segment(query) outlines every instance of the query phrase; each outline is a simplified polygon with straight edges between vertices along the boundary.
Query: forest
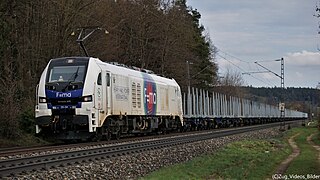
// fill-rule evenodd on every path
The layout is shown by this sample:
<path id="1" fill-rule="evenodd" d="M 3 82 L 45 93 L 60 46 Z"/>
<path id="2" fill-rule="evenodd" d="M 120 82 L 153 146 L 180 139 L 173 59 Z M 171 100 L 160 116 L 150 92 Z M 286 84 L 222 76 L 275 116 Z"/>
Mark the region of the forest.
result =
<path id="1" fill-rule="evenodd" d="M 261 87 L 257 88 L 251 87 L 241 87 L 241 91 L 245 92 L 245 97 L 252 100 L 257 101 L 264 102 L 270 104 L 276 105 L 281 101 L 285 103 L 287 108 L 296 110 L 309 113 L 314 113 L 315 116 L 319 114 L 320 112 L 318 107 L 320 107 L 320 90 L 316 89 L 308 88 L 302 88 L 288 87 L 284 89 L 279 88 L 275 87 L 271 88 Z"/>
<path id="2" fill-rule="evenodd" d="M 130 66 L 134 66 L 151 70 L 157 74 L 176 79 L 180 86 L 185 89 L 190 80 L 190 85 L 208 89 L 216 83 L 216 76 L 218 68 L 215 62 L 215 48 L 199 21 L 201 17 L 200 13 L 195 9 L 186 5 L 186 0 L 107 0 L 103 1 L 91 0 L 2 0 L 0 4 L 0 115 L 0 133 L 3 137 L 12 138 L 17 138 L 25 132 L 34 133 L 33 123 L 34 119 L 35 90 L 42 72 L 50 59 L 60 57 L 85 56 L 76 41 L 79 33 L 79 29 L 84 27 L 101 28 L 103 31 L 95 31 L 84 43 L 90 56 L 95 57 L 107 62 L 117 62 Z M 186 70 L 188 65 L 190 69 L 190 78 L 188 78 Z"/>
<path id="3" fill-rule="evenodd" d="M 275 104 L 282 98 L 287 102 L 287 107 L 308 111 L 309 104 L 314 105 L 319 101 L 319 90 L 287 88 L 284 97 L 278 88 L 253 88 L 247 87 L 235 88 L 234 85 L 239 86 L 243 84 L 242 79 L 236 75 L 226 74 L 223 82 L 218 76 L 218 68 L 215 58 L 217 50 L 202 24 L 200 24 L 201 15 L 195 8 L 186 6 L 186 0 L 57 0 L 1 0 L 0 5 L 0 122 L 0 133 L 3 138 L 18 138 L 27 133 L 34 134 L 34 124 L 35 90 L 42 72 L 50 59 L 60 57 L 81 56 L 85 55 L 76 41 L 81 28 L 99 28 L 100 30 L 93 33 L 84 43 L 89 55 L 107 62 L 116 62 L 128 65 L 151 70 L 157 74 L 174 79 L 178 82 L 184 92 L 187 88 L 187 85 L 208 90 L 216 90 L 230 95 L 243 97 Z"/>

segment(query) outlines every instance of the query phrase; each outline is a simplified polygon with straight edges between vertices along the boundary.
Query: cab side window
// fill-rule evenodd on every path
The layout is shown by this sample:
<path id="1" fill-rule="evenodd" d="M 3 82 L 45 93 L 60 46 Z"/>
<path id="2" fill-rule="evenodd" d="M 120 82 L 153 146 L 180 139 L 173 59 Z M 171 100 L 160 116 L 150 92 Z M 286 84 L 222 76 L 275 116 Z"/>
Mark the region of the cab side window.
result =
<path id="1" fill-rule="evenodd" d="M 106 75 L 107 85 L 109 88 L 110 84 L 110 74 L 108 73 Z"/>
<path id="2" fill-rule="evenodd" d="M 100 72 L 98 76 L 97 83 L 98 85 L 102 85 L 102 81 L 101 74 Z"/>

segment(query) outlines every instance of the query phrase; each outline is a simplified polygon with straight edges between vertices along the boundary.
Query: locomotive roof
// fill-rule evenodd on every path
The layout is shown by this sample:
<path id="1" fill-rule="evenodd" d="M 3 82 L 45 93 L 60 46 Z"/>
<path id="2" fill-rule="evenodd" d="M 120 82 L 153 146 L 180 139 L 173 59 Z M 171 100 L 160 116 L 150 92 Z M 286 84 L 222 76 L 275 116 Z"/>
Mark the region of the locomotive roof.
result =
<path id="1" fill-rule="evenodd" d="M 145 70 L 146 69 L 136 70 L 140 68 L 135 68 L 133 69 L 121 64 L 104 62 L 99 59 L 94 58 L 97 64 L 102 68 L 104 68 L 112 72 L 112 73 L 125 75 L 139 78 L 143 77 L 144 79 L 148 79 L 153 80 L 158 83 L 163 83 L 167 85 L 175 86 L 179 86 L 176 81 L 172 78 L 173 79 L 166 78 L 155 74 L 149 73 L 146 72 L 151 72 L 153 71 Z"/>

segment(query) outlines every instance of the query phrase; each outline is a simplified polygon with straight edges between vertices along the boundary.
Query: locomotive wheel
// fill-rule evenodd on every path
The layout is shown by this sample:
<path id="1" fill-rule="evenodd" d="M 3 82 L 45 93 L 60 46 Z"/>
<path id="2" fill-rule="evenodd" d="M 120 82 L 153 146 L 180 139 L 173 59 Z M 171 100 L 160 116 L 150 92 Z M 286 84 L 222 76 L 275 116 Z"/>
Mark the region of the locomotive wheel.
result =
<path id="1" fill-rule="evenodd" d="M 166 135 L 167 134 L 167 130 L 165 129 L 163 129 L 162 132 L 163 135 Z"/>
<path id="2" fill-rule="evenodd" d="M 109 130 L 106 135 L 106 140 L 109 141 L 111 140 L 112 134 Z"/>
<path id="3" fill-rule="evenodd" d="M 92 141 L 98 142 L 101 141 L 102 137 L 102 134 L 98 132 L 97 132 L 92 139 Z"/>
<path id="4" fill-rule="evenodd" d="M 104 137 L 103 134 L 103 129 L 99 128 L 98 128 L 95 134 L 92 138 L 91 140 L 97 142 L 101 141 Z"/>
<path id="5" fill-rule="evenodd" d="M 119 140 L 121 136 L 120 131 L 118 131 L 115 135 L 115 139 L 118 140 Z"/>

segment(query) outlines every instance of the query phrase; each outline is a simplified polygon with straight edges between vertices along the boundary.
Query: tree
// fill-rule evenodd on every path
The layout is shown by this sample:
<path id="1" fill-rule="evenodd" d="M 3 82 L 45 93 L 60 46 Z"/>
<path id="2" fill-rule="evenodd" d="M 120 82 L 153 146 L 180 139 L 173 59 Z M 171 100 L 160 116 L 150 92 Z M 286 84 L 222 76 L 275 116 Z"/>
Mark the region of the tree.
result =
<path id="1" fill-rule="evenodd" d="M 186 61 L 194 63 L 190 68 L 193 86 L 208 88 L 215 84 L 217 69 L 214 59 L 215 49 L 209 37 L 204 34 L 205 30 L 199 22 L 201 15 L 197 10 L 186 6 L 186 0 L 122 0 L 112 1 L 78 0 L 71 1 L 63 0 L 2 0 L 0 6 L 0 110 L 3 115 L 0 119 L 0 133 L 7 137 L 19 136 L 15 131 L 19 125 L 19 119 L 26 119 L 20 116 L 30 116 L 33 112 L 20 113 L 31 110 L 35 103 L 34 96 L 36 86 L 43 70 L 51 58 L 83 55 L 76 42 L 77 36 L 71 36 L 71 32 L 77 32 L 77 27 L 98 26 L 106 29 L 110 32 L 107 36 L 100 32 L 95 33 L 84 43 L 90 55 L 99 58 L 104 61 L 116 61 L 131 66 L 148 69 L 170 78 L 175 78 L 181 87 L 185 88 L 188 82 L 185 69 Z"/>
<path id="2" fill-rule="evenodd" d="M 95 51 L 98 57 L 107 61 L 116 61 L 131 66 L 149 69 L 159 74 L 169 77 L 174 77 L 182 87 L 186 89 L 188 82 L 185 69 L 176 67 L 185 67 L 187 61 L 194 63 L 190 68 L 192 79 L 192 85 L 200 87 L 207 88 L 215 84 L 217 67 L 214 61 L 214 47 L 211 42 L 209 36 L 203 35 L 204 27 L 199 25 L 200 13 L 190 7 L 186 7 L 186 1 L 152 0 L 153 1 L 141 0 L 134 1 L 122 0 L 115 2 L 101 2 L 97 10 L 100 21 L 104 21 L 107 27 L 117 27 L 115 28 L 107 28 L 110 33 L 107 38 L 106 43 L 95 47 L 100 47 L 98 51 Z M 197 73 L 201 71 L 201 75 Z"/>
<path id="3" fill-rule="evenodd" d="M 15 99 L 17 98 L 18 92 L 18 81 L 17 74 L 19 71 L 17 63 L 18 53 L 17 45 L 15 41 L 16 36 L 13 30 L 15 26 L 14 22 L 16 17 L 13 11 L 13 9 L 16 1 L 5 1 L 2 3 L 0 3 L 0 59 L 0 115 L 0 134 L 5 137 L 17 137 L 19 133 L 19 125 L 17 121 L 18 103 Z"/>
<path id="4" fill-rule="evenodd" d="M 208 34 L 204 34 L 205 28 L 200 23 L 201 14 L 195 9 L 189 7 L 186 11 L 188 15 L 191 19 L 192 25 L 195 32 L 194 37 L 193 35 L 194 42 L 191 47 L 193 54 L 192 60 L 195 65 L 190 68 L 193 73 L 192 77 L 192 84 L 197 87 L 204 89 L 211 89 L 212 85 L 216 84 L 218 67 L 215 63 L 216 48 L 213 44 Z M 186 1 L 181 1 L 184 3 Z"/>
<path id="5" fill-rule="evenodd" d="M 219 85 L 214 88 L 216 92 L 217 91 L 223 93 L 230 96 L 239 97 L 243 97 L 244 95 L 244 90 L 240 87 L 244 85 L 244 81 L 242 76 L 239 72 L 233 71 L 228 68 L 225 74 L 221 77 L 219 81 Z"/>

